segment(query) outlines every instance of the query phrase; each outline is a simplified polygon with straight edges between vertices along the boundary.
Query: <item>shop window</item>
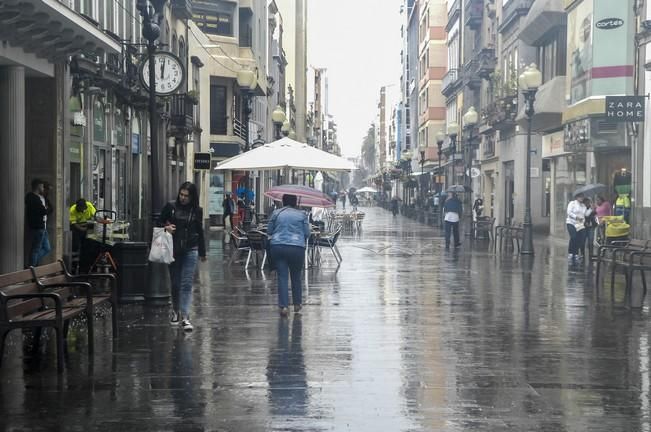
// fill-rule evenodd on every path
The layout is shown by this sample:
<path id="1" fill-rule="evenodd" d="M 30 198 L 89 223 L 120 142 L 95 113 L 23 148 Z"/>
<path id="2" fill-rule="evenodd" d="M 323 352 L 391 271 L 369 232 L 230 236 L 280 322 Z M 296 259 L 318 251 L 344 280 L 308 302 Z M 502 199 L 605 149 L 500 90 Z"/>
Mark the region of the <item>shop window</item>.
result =
<path id="1" fill-rule="evenodd" d="M 220 85 L 211 85 L 210 100 L 210 133 L 214 135 L 227 135 L 227 87 Z"/>

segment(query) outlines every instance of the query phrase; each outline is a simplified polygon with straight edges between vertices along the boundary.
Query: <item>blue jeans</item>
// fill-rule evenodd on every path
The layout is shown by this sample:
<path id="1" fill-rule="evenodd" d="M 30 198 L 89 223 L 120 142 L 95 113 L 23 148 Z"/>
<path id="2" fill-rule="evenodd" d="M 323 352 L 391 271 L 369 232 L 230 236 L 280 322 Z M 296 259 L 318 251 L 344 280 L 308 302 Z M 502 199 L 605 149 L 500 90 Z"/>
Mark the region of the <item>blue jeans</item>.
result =
<path id="1" fill-rule="evenodd" d="M 292 294 L 293 305 L 298 305 L 302 304 L 302 281 L 301 279 L 305 256 L 305 248 L 297 246 L 281 245 L 272 245 L 271 254 L 276 266 L 278 285 L 278 304 L 281 308 L 289 306 L 289 295 L 288 290 L 289 278 L 291 274 Z"/>
<path id="2" fill-rule="evenodd" d="M 51 250 L 47 230 L 45 229 L 38 229 L 36 230 L 31 230 L 31 240 L 30 265 L 35 267 L 38 266 L 42 258 L 46 256 Z"/>
<path id="3" fill-rule="evenodd" d="M 179 254 L 173 263 L 169 265 L 171 281 L 172 307 L 174 311 L 178 313 L 184 318 L 188 318 L 189 314 L 192 297 L 192 289 L 195 272 L 198 260 L 198 249 L 192 249 Z"/>

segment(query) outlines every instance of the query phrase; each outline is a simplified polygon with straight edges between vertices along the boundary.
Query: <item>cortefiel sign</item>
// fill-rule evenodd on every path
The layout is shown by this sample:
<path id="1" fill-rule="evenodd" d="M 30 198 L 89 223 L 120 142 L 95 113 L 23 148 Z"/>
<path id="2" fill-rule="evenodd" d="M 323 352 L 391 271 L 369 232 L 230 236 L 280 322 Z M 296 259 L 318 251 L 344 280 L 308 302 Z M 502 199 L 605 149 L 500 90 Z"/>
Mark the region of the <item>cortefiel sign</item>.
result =
<path id="1" fill-rule="evenodd" d="M 607 18 L 600 20 L 595 24 L 598 29 L 604 30 L 608 30 L 615 29 L 624 25 L 624 20 L 619 18 Z"/>
<path id="2" fill-rule="evenodd" d="M 211 153 L 194 153 L 194 170 L 210 170 L 211 166 Z"/>
<path id="3" fill-rule="evenodd" d="M 645 96 L 606 96 L 606 111 L 605 113 L 607 120 L 614 122 L 644 122 L 645 116 Z"/>

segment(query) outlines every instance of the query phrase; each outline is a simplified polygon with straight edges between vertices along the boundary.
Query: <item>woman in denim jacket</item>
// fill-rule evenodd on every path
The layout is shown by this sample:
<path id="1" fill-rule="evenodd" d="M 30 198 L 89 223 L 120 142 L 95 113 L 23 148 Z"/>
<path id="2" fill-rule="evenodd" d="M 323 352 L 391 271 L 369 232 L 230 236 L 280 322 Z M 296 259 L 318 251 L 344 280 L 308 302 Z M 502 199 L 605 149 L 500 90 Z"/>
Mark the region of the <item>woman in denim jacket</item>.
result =
<path id="1" fill-rule="evenodd" d="M 289 312 L 288 308 L 289 302 L 288 285 L 290 274 L 292 285 L 292 297 L 295 313 L 300 312 L 302 304 L 302 291 L 301 278 L 305 255 L 306 242 L 310 235 L 310 227 L 307 214 L 296 208 L 298 198 L 294 195 L 285 194 L 282 199 L 283 208 L 273 211 L 268 226 L 267 233 L 270 239 L 271 247 L 271 257 L 275 264 L 278 276 L 278 301 L 281 316 L 287 316 Z"/>

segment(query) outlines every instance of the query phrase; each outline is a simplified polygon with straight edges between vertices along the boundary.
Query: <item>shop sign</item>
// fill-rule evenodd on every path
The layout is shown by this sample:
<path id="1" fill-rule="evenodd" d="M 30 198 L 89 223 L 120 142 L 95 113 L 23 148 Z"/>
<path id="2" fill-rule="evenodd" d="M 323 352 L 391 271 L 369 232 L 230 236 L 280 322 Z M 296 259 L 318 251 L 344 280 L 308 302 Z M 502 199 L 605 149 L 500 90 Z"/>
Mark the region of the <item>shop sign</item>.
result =
<path id="1" fill-rule="evenodd" d="M 194 153 L 194 170 L 210 170 L 211 166 L 211 153 Z"/>
<path id="2" fill-rule="evenodd" d="M 542 136 L 542 158 L 549 158 L 565 154 L 564 145 L 564 132 L 556 132 Z"/>
<path id="3" fill-rule="evenodd" d="M 609 121 L 616 122 L 644 122 L 645 116 L 645 96 L 606 96 L 606 117 Z"/>
<path id="4" fill-rule="evenodd" d="M 595 24 L 597 28 L 597 29 L 604 30 L 608 30 L 615 29 L 622 26 L 624 24 L 624 20 L 619 18 L 606 18 L 599 21 Z"/>

